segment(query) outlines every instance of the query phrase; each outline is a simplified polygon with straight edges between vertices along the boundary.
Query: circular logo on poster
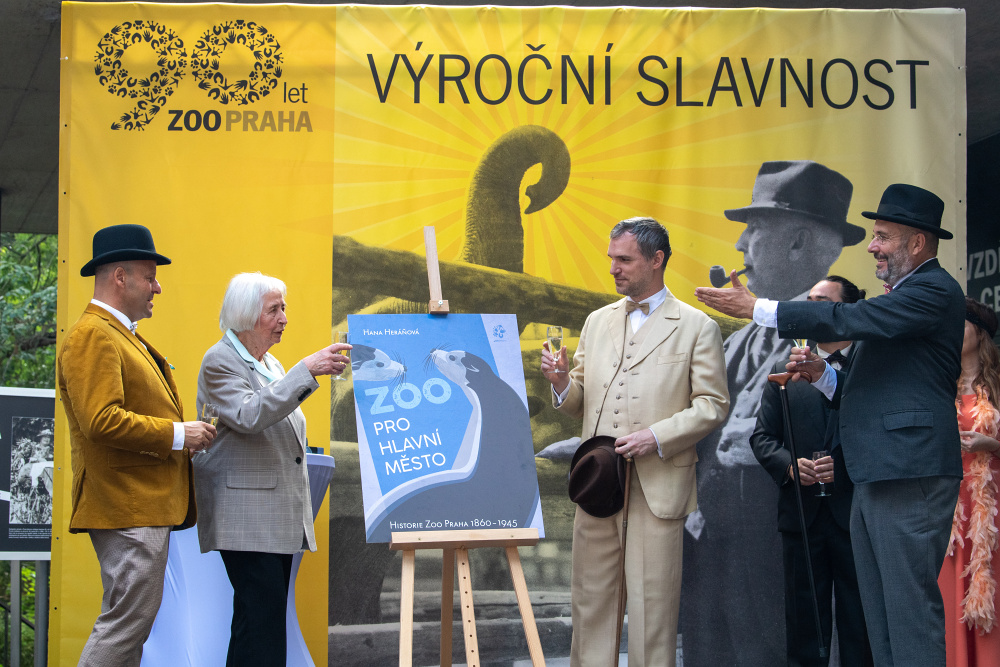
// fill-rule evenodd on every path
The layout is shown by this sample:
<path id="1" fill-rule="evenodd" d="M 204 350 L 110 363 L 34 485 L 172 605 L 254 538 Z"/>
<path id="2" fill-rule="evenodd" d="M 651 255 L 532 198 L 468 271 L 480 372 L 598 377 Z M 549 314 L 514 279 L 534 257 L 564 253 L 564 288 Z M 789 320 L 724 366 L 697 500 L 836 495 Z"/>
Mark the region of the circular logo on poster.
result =
<path id="1" fill-rule="evenodd" d="M 191 66 L 192 75 L 201 89 L 206 91 L 209 97 L 223 104 L 248 105 L 268 95 L 277 85 L 282 73 L 283 56 L 277 39 L 263 26 L 253 21 L 236 20 L 219 23 L 207 30 L 195 44 L 192 51 Z M 234 45 L 249 49 L 255 61 L 253 68 L 245 77 L 231 81 L 220 71 L 222 56 L 226 49 Z"/>
<path id="2" fill-rule="evenodd" d="M 187 55 L 183 42 L 172 29 L 156 21 L 138 19 L 117 25 L 99 40 L 95 61 L 95 72 L 100 82 L 111 94 L 123 99 L 135 100 L 136 105 L 133 110 L 122 115 L 111 125 L 112 129 L 143 129 L 166 102 L 183 76 L 187 65 Z M 145 44 L 157 54 L 156 70 L 143 77 L 133 77 L 124 66 L 122 58 L 126 50 L 137 44 Z"/>

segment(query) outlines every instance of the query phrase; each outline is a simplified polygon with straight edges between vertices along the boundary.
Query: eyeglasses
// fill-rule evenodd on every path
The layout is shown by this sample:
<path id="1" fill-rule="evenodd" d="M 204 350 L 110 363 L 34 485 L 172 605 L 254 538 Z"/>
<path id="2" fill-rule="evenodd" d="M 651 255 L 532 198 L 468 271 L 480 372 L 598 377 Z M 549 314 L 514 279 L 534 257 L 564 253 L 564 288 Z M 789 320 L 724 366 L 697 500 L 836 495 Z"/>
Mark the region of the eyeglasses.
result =
<path id="1" fill-rule="evenodd" d="M 897 239 L 907 240 L 909 236 L 904 234 L 888 235 L 881 232 L 874 232 L 871 237 L 871 241 L 877 242 L 881 245 Z"/>

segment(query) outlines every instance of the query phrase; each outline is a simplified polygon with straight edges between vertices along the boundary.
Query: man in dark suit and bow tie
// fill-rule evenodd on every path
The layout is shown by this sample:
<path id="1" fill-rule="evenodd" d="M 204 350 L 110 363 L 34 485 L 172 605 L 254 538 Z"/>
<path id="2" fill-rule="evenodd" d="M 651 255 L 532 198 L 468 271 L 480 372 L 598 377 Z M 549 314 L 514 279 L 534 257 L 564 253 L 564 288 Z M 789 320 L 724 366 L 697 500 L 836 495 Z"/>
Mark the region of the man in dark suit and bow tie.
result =
<path id="1" fill-rule="evenodd" d="M 58 356 L 58 389 L 69 423 L 73 477 L 70 533 L 88 532 L 100 563 L 104 593 L 101 610 L 78 664 L 90 667 L 121 666 L 137 667 L 162 598 L 170 530 L 194 525 L 196 515 L 189 453 L 207 448 L 216 433 L 214 426 L 200 422 L 183 422 L 181 401 L 167 360 L 136 331 L 137 321 L 152 316 L 153 298 L 162 291 L 156 277 L 157 266 L 171 261 L 156 252 L 149 229 L 140 225 L 117 225 L 97 231 L 93 241 L 93 258 L 81 270 L 81 276 L 95 276 L 94 297 L 78 321 L 67 332 Z"/>
<path id="2" fill-rule="evenodd" d="M 820 393 L 805 385 L 794 383 L 786 387 L 790 409 L 789 417 L 798 457 L 804 523 L 808 533 L 809 549 L 818 600 L 824 646 L 828 656 L 832 636 L 834 596 L 840 664 L 862 666 L 871 662 L 849 530 L 853 485 L 845 466 L 837 428 L 838 415 Z M 792 456 L 777 384 L 768 383 L 763 391 L 755 429 L 750 439 L 750 445 L 755 457 L 779 487 L 778 510 L 778 529 L 781 535 L 784 570 L 784 600 L 788 667 L 826 667 L 829 659 L 820 657 L 804 546 L 795 491 Z M 830 275 L 819 282 L 809 291 L 808 300 L 853 303 L 864 298 L 864 292 L 843 277 Z M 847 371 L 854 347 L 850 341 L 820 343 L 816 348 L 818 355 L 837 370 Z M 821 481 L 830 495 L 818 496 L 816 490 Z M 814 462 L 811 454 L 822 450 L 830 453 Z M 775 373 L 783 372 L 785 363 L 779 361 L 771 370 Z"/>
<path id="3" fill-rule="evenodd" d="M 938 239 L 951 239 L 952 234 L 940 226 L 945 203 L 931 192 L 911 185 L 893 184 L 885 190 L 877 211 L 862 214 L 875 221 L 869 251 L 876 258 L 876 275 L 886 283 L 887 294 L 856 303 L 777 302 L 756 298 L 735 279 L 733 289 L 698 288 L 695 295 L 705 304 L 730 316 L 751 317 L 761 325 L 777 328 L 782 337 L 858 341 L 850 372 L 838 372 L 805 351 L 793 350 L 792 361 L 803 362 L 814 383 L 840 410 L 840 435 L 848 472 L 856 485 L 851 520 L 852 541 L 869 638 L 877 666 L 938 667 L 946 663 L 943 602 L 936 582 L 947 546 L 962 476 L 961 451 L 956 417 L 955 396 L 964 331 L 964 295 L 961 287 L 937 262 Z"/>

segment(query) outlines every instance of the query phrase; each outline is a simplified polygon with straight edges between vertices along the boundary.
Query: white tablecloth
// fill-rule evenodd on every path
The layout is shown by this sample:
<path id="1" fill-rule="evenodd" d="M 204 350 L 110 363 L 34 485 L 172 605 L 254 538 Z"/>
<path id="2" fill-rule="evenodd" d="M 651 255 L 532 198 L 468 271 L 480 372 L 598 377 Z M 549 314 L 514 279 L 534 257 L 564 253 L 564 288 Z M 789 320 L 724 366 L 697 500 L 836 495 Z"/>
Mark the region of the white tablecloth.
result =
<path id="1" fill-rule="evenodd" d="M 164 585 L 163 601 L 149 637 L 144 645 L 142 667 L 205 667 L 225 664 L 231 628 L 233 591 L 219 552 L 200 553 L 196 528 L 171 533 L 168 561 Z M 293 559 L 286 618 L 287 650 L 287 666 L 292 667 L 314 667 L 299 626 L 295 602 L 295 583 L 302 556 L 300 551 Z M 332 456 L 309 453 L 307 457 L 314 518 L 318 512 L 333 477 L 335 462 Z M 326 615 L 328 607 L 324 604 L 319 612 Z"/>

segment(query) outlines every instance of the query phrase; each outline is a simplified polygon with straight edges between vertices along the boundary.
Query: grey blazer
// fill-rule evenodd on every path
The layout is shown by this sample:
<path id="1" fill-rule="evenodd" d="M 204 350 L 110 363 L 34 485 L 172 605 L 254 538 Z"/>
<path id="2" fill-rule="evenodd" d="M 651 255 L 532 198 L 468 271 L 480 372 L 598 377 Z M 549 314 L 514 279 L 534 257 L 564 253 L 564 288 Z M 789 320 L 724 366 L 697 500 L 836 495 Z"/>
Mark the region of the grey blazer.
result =
<path id="1" fill-rule="evenodd" d="M 303 362 L 298 363 L 286 374 L 275 358 L 268 354 L 264 357 L 270 369 L 276 370 L 280 378 L 269 384 L 238 353 L 226 336 L 204 355 L 198 379 L 197 407 L 209 402 L 219 405 L 220 416 L 217 436 L 207 454 L 194 454 L 195 490 L 199 510 L 198 531 L 201 551 L 228 550 L 273 553 L 293 553 L 303 549 L 316 550 L 306 458 L 306 421 L 298 405 L 319 386 Z"/>

